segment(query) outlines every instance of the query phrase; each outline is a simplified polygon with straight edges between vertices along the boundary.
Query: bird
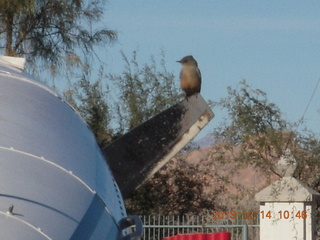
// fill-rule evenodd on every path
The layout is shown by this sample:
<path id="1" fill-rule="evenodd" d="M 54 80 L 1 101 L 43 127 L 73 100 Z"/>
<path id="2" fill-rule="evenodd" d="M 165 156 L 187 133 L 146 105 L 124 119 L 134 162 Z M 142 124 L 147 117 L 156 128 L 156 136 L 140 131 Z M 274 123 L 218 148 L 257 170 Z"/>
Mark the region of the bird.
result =
<path id="1" fill-rule="evenodd" d="M 186 98 L 187 98 L 195 94 L 200 93 L 201 87 L 201 73 L 198 67 L 197 61 L 194 59 L 192 55 L 189 55 L 184 57 L 180 60 L 176 62 L 180 62 L 182 66 L 180 74 L 180 86 L 182 90 L 186 93 Z"/>

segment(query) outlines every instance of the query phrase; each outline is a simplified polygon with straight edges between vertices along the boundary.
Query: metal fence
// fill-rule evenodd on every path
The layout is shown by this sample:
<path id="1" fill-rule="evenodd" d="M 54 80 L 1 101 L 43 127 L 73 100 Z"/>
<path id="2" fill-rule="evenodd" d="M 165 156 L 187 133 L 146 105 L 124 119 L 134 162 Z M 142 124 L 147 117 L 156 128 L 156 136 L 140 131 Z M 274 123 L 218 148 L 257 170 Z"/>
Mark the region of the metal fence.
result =
<path id="1" fill-rule="evenodd" d="M 144 224 L 144 236 L 140 239 L 147 240 L 162 240 L 166 237 L 178 234 L 195 233 L 212 233 L 224 231 L 231 232 L 231 240 L 259 240 L 259 219 L 258 215 L 251 215 L 249 219 L 247 215 L 239 214 L 236 218 L 224 217 L 213 219 L 214 215 L 208 216 L 165 216 L 161 215 L 155 216 L 156 215 L 148 216 L 139 216 Z"/>

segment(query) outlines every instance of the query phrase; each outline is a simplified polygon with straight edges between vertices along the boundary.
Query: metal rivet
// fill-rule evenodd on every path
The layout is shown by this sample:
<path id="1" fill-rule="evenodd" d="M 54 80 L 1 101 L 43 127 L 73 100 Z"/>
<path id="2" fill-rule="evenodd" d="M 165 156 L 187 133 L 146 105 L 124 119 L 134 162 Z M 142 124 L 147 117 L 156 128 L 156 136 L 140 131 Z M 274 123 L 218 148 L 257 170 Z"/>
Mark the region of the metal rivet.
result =
<path id="1" fill-rule="evenodd" d="M 12 204 L 11 204 L 8 209 L 8 213 L 11 214 L 13 214 L 14 205 Z"/>

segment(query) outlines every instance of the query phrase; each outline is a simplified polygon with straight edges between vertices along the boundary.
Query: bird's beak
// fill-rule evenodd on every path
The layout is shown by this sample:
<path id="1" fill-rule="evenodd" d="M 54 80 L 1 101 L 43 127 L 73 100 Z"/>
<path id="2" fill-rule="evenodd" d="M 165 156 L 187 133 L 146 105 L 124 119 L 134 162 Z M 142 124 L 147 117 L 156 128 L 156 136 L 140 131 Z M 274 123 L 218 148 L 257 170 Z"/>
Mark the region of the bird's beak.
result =
<path id="1" fill-rule="evenodd" d="M 179 60 L 175 62 L 181 63 L 181 60 Z"/>

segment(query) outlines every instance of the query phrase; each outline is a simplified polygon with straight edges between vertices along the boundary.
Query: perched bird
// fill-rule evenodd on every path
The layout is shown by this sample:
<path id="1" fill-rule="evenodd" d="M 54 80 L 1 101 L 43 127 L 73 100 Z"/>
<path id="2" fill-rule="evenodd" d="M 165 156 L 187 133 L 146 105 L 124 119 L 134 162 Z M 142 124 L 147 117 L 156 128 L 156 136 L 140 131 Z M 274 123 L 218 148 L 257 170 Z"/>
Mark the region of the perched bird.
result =
<path id="1" fill-rule="evenodd" d="M 182 58 L 181 60 L 177 61 L 178 62 L 182 64 L 182 68 L 180 74 L 180 86 L 183 91 L 185 91 L 187 97 L 191 96 L 197 93 L 200 93 L 201 87 L 201 75 L 197 62 L 193 57 L 193 56 L 189 55 Z"/>

